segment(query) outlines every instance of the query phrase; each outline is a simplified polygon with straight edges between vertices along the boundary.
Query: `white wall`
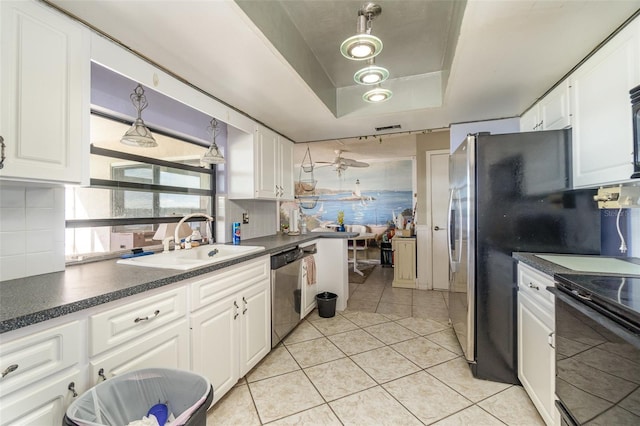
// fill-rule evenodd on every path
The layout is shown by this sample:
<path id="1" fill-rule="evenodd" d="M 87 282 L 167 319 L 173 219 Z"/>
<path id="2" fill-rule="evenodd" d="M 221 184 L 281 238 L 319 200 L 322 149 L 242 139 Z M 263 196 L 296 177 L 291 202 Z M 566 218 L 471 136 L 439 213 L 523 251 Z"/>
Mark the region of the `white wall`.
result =
<path id="1" fill-rule="evenodd" d="M 65 249 L 64 244 L 65 238 L 65 212 L 64 187 L 49 187 L 45 188 L 18 186 L 2 183 L 0 187 L 0 281 L 60 271 L 65 269 Z"/>
<path id="2" fill-rule="evenodd" d="M 277 202 L 265 200 L 229 200 L 223 195 L 217 196 L 216 217 L 216 242 L 231 242 L 231 228 L 233 222 L 241 222 L 241 240 L 266 236 L 275 234 L 277 229 Z M 249 213 L 249 224 L 242 224 L 242 215 L 245 211 Z"/>
<path id="3" fill-rule="evenodd" d="M 501 119 L 478 122 L 452 124 L 450 127 L 450 142 L 451 152 L 454 152 L 458 146 L 459 146 L 469 133 L 488 132 L 493 134 L 516 133 L 520 132 L 520 120 L 516 116 L 515 118 Z"/>

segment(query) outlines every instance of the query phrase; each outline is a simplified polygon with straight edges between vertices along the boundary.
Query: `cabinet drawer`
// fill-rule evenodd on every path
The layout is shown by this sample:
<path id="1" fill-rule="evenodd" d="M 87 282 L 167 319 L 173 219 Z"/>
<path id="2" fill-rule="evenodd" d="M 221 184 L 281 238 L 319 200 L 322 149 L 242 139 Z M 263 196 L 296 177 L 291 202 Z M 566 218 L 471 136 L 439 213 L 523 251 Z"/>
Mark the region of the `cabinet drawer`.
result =
<path id="1" fill-rule="evenodd" d="M 191 284 L 191 309 L 194 311 L 234 292 L 238 291 L 237 285 L 245 287 L 257 282 L 270 278 L 270 270 L 269 257 L 263 257 L 253 261 L 248 261 L 207 275 L 206 278 L 200 279 Z"/>
<path id="2" fill-rule="evenodd" d="M 551 277 L 521 263 L 518 264 L 518 281 L 519 291 L 523 292 L 531 297 L 534 302 L 538 304 L 542 304 L 546 310 L 553 312 L 554 301 L 554 297 L 552 293 L 546 290 L 547 287 L 555 287 L 554 282 Z"/>
<path id="3" fill-rule="evenodd" d="M 93 356 L 132 339 L 138 338 L 158 328 L 175 320 L 186 316 L 186 288 L 182 287 L 137 301 L 128 303 L 91 316 L 89 320 L 89 355 Z"/>
<path id="4" fill-rule="evenodd" d="M 189 331 L 188 322 L 185 318 L 162 328 L 122 346 L 107 354 L 90 360 L 90 366 L 89 370 L 91 387 L 102 380 L 101 375 L 107 378 L 144 368 L 167 368 L 189 370 Z"/>
<path id="5" fill-rule="evenodd" d="M 8 373 L 0 379 L 0 395 L 3 396 L 27 385 L 40 380 L 44 377 L 58 372 L 79 362 L 82 351 L 80 344 L 80 324 L 77 320 L 70 323 L 56 327 L 6 343 L 2 343 L 0 350 L 0 371 Z"/>

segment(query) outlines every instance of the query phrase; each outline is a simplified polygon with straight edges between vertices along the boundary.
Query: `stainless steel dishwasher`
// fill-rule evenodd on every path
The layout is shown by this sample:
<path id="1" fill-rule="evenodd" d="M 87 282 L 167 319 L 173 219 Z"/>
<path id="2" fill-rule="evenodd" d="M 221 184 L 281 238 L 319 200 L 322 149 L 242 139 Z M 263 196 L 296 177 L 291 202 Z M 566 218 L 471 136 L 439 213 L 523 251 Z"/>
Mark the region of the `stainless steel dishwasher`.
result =
<path id="1" fill-rule="evenodd" d="M 271 256 L 271 292 L 272 314 L 272 347 L 274 347 L 290 332 L 297 326 L 301 319 L 300 311 L 301 307 L 301 260 L 308 255 L 315 253 L 315 244 L 304 248 L 297 247 Z"/>

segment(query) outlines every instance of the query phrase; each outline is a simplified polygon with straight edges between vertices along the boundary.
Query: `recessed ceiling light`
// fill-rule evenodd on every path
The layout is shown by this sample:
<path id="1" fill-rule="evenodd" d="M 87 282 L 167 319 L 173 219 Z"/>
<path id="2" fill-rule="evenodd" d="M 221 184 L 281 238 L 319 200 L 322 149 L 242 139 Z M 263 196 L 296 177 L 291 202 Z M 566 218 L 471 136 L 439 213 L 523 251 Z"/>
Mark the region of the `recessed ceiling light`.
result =
<path id="1" fill-rule="evenodd" d="M 386 68 L 374 65 L 370 65 L 366 67 L 361 69 L 354 74 L 354 78 L 355 82 L 359 84 L 366 85 L 378 84 L 386 80 L 389 76 L 389 72 Z"/>
<path id="2" fill-rule="evenodd" d="M 375 89 L 370 90 L 363 94 L 363 100 L 372 103 L 378 103 L 383 102 L 391 98 L 393 94 L 391 90 L 386 89 L 379 87 L 373 88 Z"/>

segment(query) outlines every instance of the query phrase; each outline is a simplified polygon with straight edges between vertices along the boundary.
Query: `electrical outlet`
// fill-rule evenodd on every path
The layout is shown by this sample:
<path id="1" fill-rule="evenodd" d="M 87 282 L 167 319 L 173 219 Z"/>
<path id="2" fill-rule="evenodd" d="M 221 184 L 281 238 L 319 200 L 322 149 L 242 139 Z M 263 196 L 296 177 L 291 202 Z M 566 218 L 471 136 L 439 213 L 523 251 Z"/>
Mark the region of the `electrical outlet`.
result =
<path id="1" fill-rule="evenodd" d="M 640 207 L 640 187 L 636 186 L 621 186 L 616 187 L 600 188 L 599 187 L 597 195 L 594 196 L 594 201 L 598 201 L 598 208 L 603 209 L 636 208 Z"/>
<path id="2" fill-rule="evenodd" d="M 249 224 L 249 214 L 248 212 L 244 212 L 242 215 L 242 223 L 245 224 Z"/>

